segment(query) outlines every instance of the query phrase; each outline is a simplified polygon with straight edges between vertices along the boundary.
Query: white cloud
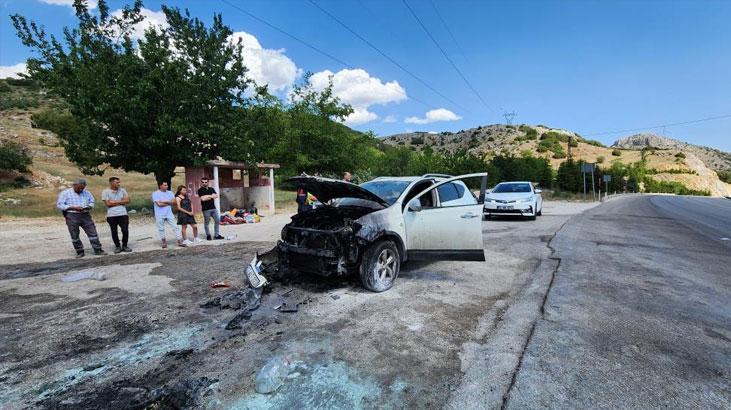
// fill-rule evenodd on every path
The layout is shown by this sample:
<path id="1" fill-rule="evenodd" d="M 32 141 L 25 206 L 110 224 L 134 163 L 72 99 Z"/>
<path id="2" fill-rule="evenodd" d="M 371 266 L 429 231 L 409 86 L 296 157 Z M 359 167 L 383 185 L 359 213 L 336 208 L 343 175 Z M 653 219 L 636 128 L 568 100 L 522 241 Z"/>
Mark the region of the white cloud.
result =
<path id="1" fill-rule="evenodd" d="M 284 54 L 285 50 L 281 49 L 276 50 L 263 48 L 256 37 L 246 32 L 241 31 L 232 34 L 229 40 L 236 41 L 241 39 L 243 47 L 243 57 L 245 66 L 249 69 L 248 76 L 252 79 L 259 85 L 268 85 L 270 90 L 279 91 L 283 91 L 290 87 L 302 73 L 291 59 Z"/>
<path id="2" fill-rule="evenodd" d="M 67 6 L 72 7 L 74 2 L 74 0 L 37 0 L 39 1 L 46 4 L 54 5 Z M 95 9 L 97 6 L 97 0 L 87 0 L 87 7 L 90 9 Z"/>
<path id="3" fill-rule="evenodd" d="M 393 115 L 388 115 L 383 119 L 383 123 L 393 123 L 397 122 L 397 118 Z"/>
<path id="4" fill-rule="evenodd" d="M 26 63 L 19 63 L 14 65 L 8 66 L 0 66 L 0 78 L 19 78 L 18 73 L 28 74 L 27 70 Z"/>
<path id="5" fill-rule="evenodd" d="M 378 78 L 370 76 L 368 72 L 362 69 L 344 69 L 336 73 L 326 70 L 312 74 L 311 83 L 315 90 L 322 90 L 328 86 L 331 76 L 333 84 L 333 94 L 340 98 L 342 102 L 353 106 L 354 112 L 345 119 L 345 123 L 351 125 L 360 124 L 378 119 L 378 115 L 367 110 L 372 105 L 377 104 L 381 105 L 406 100 L 406 92 L 397 81 L 383 82 Z"/>
<path id="6" fill-rule="evenodd" d="M 456 121 L 462 118 L 451 111 L 444 108 L 439 108 L 437 109 L 431 110 L 426 113 L 424 118 L 414 117 L 409 117 L 405 119 L 404 123 L 417 124 L 426 124 L 443 121 Z"/>
<path id="7" fill-rule="evenodd" d="M 165 15 L 163 11 L 155 11 L 145 8 L 143 8 L 139 11 L 144 18 L 144 20 L 132 27 L 132 30 L 130 34 L 131 38 L 138 40 L 144 38 L 144 33 L 149 27 L 166 28 L 169 26 Z M 116 17 L 122 17 L 122 10 L 120 9 L 113 12 L 112 15 Z"/>

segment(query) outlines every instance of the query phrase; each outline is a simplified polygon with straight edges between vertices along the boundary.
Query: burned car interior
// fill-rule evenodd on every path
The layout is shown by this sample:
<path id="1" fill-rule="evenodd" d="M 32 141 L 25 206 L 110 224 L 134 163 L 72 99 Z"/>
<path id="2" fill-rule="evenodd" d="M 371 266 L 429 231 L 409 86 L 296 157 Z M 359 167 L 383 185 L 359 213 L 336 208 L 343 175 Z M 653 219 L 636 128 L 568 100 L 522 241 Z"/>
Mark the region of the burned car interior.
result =
<path id="1" fill-rule="evenodd" d="M 401 263 L 409 259 L 440 259 L 484 261 L 481 227 L 481 209 L 487 173 L 479 173 L 459 177 L 437 176 L 378 178 L 360 185 L 332 179 L 304 175 L 288 179 L 287 184 L 291 187 L 303 189 L 315 196 L 322 205 L 292 216 L 291 222 L 282 229 L 281 238 L 272 250 L 257 257 L 245 270 L 249 281 L 266 282 L 265 276 L 281 277 L 291 272 L 305 272 L 325 276 L 359 274 L 364 288 L 378 292 L 389 289 L 398 275 Z M 470 178 L 482 178 L 480 198 L 476 198 L 461 179 Z"/>

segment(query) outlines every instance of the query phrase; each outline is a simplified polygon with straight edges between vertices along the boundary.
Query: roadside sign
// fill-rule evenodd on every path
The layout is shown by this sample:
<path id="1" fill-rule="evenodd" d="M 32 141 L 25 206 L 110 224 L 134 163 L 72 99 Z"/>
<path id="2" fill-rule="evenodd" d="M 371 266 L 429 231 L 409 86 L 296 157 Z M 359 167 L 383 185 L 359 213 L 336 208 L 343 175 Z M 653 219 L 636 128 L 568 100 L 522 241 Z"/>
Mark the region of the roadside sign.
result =
<path id="1" fill-rule="evenodd" d="M 595 164 L 591 163 L 583 163 L 582 166 L 582 172 L 585 173 L 593 173 L 595 168 Z"/>
<path id="2" fill-rule="evenodd" d="M 612 176 L 607 174 L 606 174 L 604 175 L 603 176 L 603 182 L 611 182 L 612 178 Z"/>

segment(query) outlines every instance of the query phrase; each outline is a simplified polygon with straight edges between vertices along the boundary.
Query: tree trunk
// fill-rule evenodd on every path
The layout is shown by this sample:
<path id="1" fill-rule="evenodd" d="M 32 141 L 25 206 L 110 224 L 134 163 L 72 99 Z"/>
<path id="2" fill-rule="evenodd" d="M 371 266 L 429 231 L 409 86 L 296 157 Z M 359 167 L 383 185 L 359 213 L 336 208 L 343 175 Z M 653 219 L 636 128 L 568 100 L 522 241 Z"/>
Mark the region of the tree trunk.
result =
<path id="1" fill-rule="evenodd" d="M 175 174 L 174 167 L 155 171 L 154 174 L 159 188 L 160 183 L 166 182 L 170 190 L 174 190 L 173 186 L 171 181 Z"/>

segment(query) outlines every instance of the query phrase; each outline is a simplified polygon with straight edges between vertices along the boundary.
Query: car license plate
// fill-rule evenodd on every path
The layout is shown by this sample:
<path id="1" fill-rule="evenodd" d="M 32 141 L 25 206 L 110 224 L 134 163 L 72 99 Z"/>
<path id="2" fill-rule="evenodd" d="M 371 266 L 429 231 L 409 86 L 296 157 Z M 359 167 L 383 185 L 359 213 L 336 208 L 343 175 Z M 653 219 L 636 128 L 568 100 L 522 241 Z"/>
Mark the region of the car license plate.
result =
<path id="1" fill-rule="evenodd" d="M 499 206 L 501 205 L 497 206 L 497 209 L 500 210 L 512 210 L 513 208 L 513 206 Z"/>

